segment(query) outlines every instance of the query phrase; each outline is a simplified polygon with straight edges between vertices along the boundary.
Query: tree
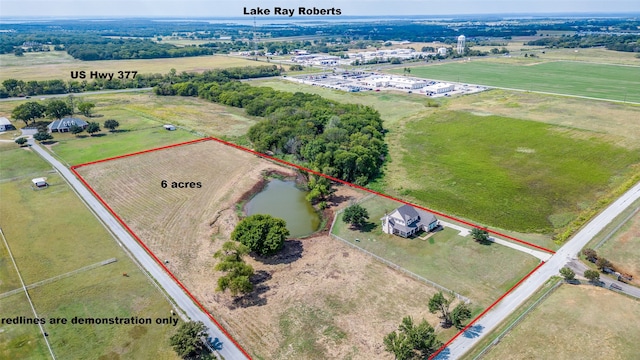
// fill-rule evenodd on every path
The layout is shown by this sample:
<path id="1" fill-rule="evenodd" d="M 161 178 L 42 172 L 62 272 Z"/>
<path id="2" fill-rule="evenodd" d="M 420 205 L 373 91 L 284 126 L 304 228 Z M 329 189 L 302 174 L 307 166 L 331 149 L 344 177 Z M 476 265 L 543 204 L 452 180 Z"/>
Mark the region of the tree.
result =
<path id="1" fill-rule="evenodd" d="M 453 301 L 455 297 L 452 293 L 447 299 L 443 294 L 441 290 L 429 299 L 428 307 L 430 312 L 433 313 L 440 312 L 442 321 L 442 326 L 446 328 L 452 325 L 451 315 L 449 309 L 450 305 Z"/>
<path id="2" fill-rule="evenodd" d="M 585 257 L 588 261 L 595 262 L 598 258 L 597 252 L 594 250 L 590 248 L 584 248 L 582 252 Z"/>
<path id="3" fill-rule="evenodd" d="M 71 108 L 65 101 L 61 100 L 52 100 L 47 103 L 45 112 L 48 117 L 54 119 L 61 119 L 66 116 L 74 114 Z"/>
<path id="4" fill-rule="evenodd" d="M 17 47 L 14 51 L 14 55 L 17 56 L 24 56 L 24 51 L 21 47 Z"/>
<path id="5" fill-rule="evenodd" d="M 45 106 L 37 102 L 27 102 L 17 106 L 12 112 L 12 117 L 15 119 L 24 121 L 26 126 L 31 121 L 40 118 L 44 115 L 46 110 Z"/>
<path id="6" fill-rule="evenodd" d="M 249 265 L 245 263 L 242 257 L 247 254 L 249 250 L 245 245 L 232 241 L 224 242 L 222 249 L 218 251 L 214 254 L 214 258 L 222 259 L 215 267 L 216 270 L 226 272 L 226 274 L 218 279 L 218 284 L 217 291 L 225 291 L 229 289 L 231 294 L 235 296 L 248 293 L 253 290 L 253 285 L 250 281 L 250 277 L 254 274 L 253 268 Z"/>
<path id="7" fill-rule="evenodd" d="M 81 133 L 85 130 L 82 127 L 75 124 L 74 124 L 70 126 L 69 130 L 71 133 L 76 135 Z"/>
<path id="8" fill-rule="evenodd" d="M 109 119 L 104 122 L 104 127 L 108 129 L 112 132 L 120 125 L 118 121 L 117 120 Z"/>
<path id="9" fill-rule="evenodd" d="M 415 326 L 411 317 L 408 316 L 403 318 L 398 330 L 398 332 L 394 331 L 388 334 L 383 340 L 385 346 L 385 350 L 394 354 L 397 360 L 411 360 L 426 359 L 438 350 L 442 346 L 441 342 L 437 340 L 435 333 L 434 328 L 424 320 L 419 324 Z"/>
<path id="10" fill-rule="evenodd" d="M 594 283 L 599 281 L 600 275 L 600 274 L 598 271 L 594 270 L 586 270 L 584 273 L 584 277 L 588 279 L 589 281 L 594 282 Z"/>
<path id="11" fill-rule="evenodd" d="M 471 318 L 472 313 L 469 307 L 466 303 L 460 303 L 455 307 L 451 313 L 451 319 L 454 326 L 459 330 L 465 327 L 464 323 Z"/>
<path id="12" fill-rule="evenodd" d="M 27 139 L 23 137 L 22 137 L 15 139 L 15 143 L 16 143 L 22 147 L 23 145 L 27 143 Z"/>
<path id="13" fill-rule="evenodd" d="M 201 337 L 207 337 L 206 328 L 203 322 L 199 321 L 197 322 L 191 321 L 180 324 L 181 325 L 176 332 L 170 339 L 170 344 L 178 355 L 184 359 L 191 359 L 198 358 L 202 355 L 208 353 L 206 346 L 202 342 Z"/>
<path id="14" fill-rule="evenodd" d="M 613 267 L 612 263 L 605 258 L 603 257 L 599 257 L 596 262 L 596 265 L 599 270 L 603 271 L 605 267 L 607 268 L 611 268 Z"/>
<path id="15" fill-rule="evenodd" d="M 347 207 L 344 211 L 343 217 L 343 221 L 350 224 L 355 227 L 359 227 L 363 225 L 369 217 L 367 210 L 358 204 L 354 204 Z"/>
<path id="16" fill-rule="evenodd" d="M 262 255 L 272 255 L 283 248 L 284 242 L 290 233 L 286 226 L 286 221 L 264 214 L 256 214 L 247 217 L 241 221 L 235 228 L 231 235 L 231 239 L 238 241 L 249 248 L 249 250 L 254 251 Z"/>
<path id="17" fill-rule="evenodd" d="M 94 103 L 86 102 L 82 102 L 77 105 L 78 110 L 85 116 L 87 117 L 91 117 L 91 112 L 95 105 Z"/>
<path id="18" fill-rule="evenodd" d="M 489 235 L 487 231 L 485 229 L 473 228 L 471 231 L 471 235 L 474 240 L 480 243 L 485 243 L 489 242 Z"/>
<path id="19" fill-rule="evenodd" d="M 41 131 L 33 135 L 33 138 L 36 140 L 41 142 L 44 141 L 53 139 L 53 136 L 47 132 Z"/>
<path id="20" fill-rule="evenodd" d="M 559 272 L 564 278 L 567 282 L 569 282 L 575 279 L 575 275 L 574 271 L 567 267 L 563 267 Z"/>
<path id="21" fill-rule="evenodd" d="M 90 122 L 87 127 L 86 129 L 87 133 L 91 134 L 92 137 L 94 133 L 102 131 L 101 130 L 99 124 L 96 122 Z"/>

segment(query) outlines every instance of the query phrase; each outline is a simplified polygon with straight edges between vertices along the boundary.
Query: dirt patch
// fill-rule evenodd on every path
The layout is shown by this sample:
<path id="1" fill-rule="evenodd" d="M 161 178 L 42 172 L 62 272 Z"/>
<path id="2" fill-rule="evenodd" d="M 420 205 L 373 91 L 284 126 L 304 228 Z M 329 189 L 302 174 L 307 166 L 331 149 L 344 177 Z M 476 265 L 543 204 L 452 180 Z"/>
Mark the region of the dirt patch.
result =
<path id="1" fill-rule="evenodd" d="M 168 267 L 255 358 L 292 359 L 329 359 L 340 358 L 367 359 L 392 359 L 391 355 L 384 351 L 382 341 L 384 335 L 397 328 L 403 316 L 410 315 L 417 319 L 425 318 L 433 325 L 438 323 L 437 317 L 427 311 L 426 303 L 435 290 L 403 275 L 373 260 L 359 251 L 327 235 L 326 229 L 309 238 L 288 240 L 283 252 L 272 258 L 246 258 L 256 271 L 254 278 L 255 292 L 238 300 L 215 290 L 219 274 L 213 270 L 215 263 L 214 254 L 228 238 L 238 220 L 234 204 L 262 181 L 264 171 L 274 171 L 295 176 L 296 172 L 232 148 L 211 141 L 146 154 L 80 168 L 81 174 L 156 254 L 160 259 L 169 260 Z M 330 215 L 364 194 L 344 186 L 338 186 L 324 215 Z M 159 186 L 161 180 L 200 181 L 204 184 L 201 189 L 164 189 Z"/>

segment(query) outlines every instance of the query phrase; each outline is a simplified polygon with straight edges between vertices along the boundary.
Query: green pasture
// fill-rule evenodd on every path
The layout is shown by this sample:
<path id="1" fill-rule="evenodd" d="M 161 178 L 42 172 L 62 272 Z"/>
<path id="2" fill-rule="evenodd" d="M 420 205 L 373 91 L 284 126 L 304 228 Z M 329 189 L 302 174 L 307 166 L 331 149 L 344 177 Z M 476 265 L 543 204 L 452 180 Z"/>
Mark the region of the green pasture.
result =
<path id="1" fill-rule="evenodd" d="M 411 75 L 431 79 L 517 89 L 529 91 L 536 91 L 640 103 L 640 67 L 565 61 L 541 62 L 517 64 L 481 61 L 453 62 L 444 64 L 416 67 L 411 67 Z M 391 72 L 402 74 L 402 69 L 396 69 Z"/>
<path id="2" fill-rule="evenodd" d="M 631 166 L 640 162 L 639 152 L 614 146 L 598 138 L 597 134 L 529 121 L 497 116 L 479 116 L 464 112 L 439 111 L 421 120 L 409 123 L 404 130 L 401 155 L 397 160 L 405 173 L 401 182 L 396 176 L 389 184 L 402 195 L 407 196 L 426 206 L 492 226 L 522 232 L 550 233 L 565 226 L 583 210 L 593 207 L 599 198 L 621 184 L 634 170 Z"/>
<path id="3" fill-rule="evenodd" d="M 133 316 L 154 318 L 170 316 L 171 306 L 146 276 L 119 247 L 116 242 L 61 177 L 47 172 L 48 166 L 34 153 L 16 147 L 12 150 L 0 151 L 0 165 L 13 164 L 8 176 L 14 179 L 0 182 L 0 223 L 25 284 L 29 285 L 61 275 L 66 276 L 30 289 L 29 293 L 39 317 L 62 317 L 70 319 L 74 316 L 95 317 Z M 54 353 L 60 359 L 107 359 L 123 357 L 141 359 L 177 359 L 169 345 L 169 337 L 175 331 L 171 326 L 150 324 L 145 326 L 45 324 Z M 1 325 L 0 330 L 0 359 L 37 359 L 48 358 L 48 351 L 36 325 Z M 34 316 L 23 292 L 0 296 L 0 307 L 3 316 Z M 3 243 L 0 252 L 1 293 L 21 288 L 18 277 Z M 31 176 L 46 176 L 50 187 L 37 191 L 31 188 Z M 73 271 L 115 257 L 117 262 L 69 275 Z"/>

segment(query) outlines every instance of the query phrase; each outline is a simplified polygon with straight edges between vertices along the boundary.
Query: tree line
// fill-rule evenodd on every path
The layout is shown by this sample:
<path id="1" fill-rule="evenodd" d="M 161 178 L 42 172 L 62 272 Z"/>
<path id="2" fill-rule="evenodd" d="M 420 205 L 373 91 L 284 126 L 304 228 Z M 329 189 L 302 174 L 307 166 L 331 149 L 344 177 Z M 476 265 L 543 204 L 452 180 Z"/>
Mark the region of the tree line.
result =
<path id="1" fill-rule="evenodd" d="M 139 74 L 133 79 L 96 79 L 91 81 L 83 80 L 38 80 L 27 81 L 12 79 L 3 80 L 0 90 L 0 98 L 55 94 L 77 93 L 91 91 L 153 87 L 160 84 L 169 84 L 188 81 L 210 82 L 215 81 L 227 81 L 231 79 L 241 79 L 277 76 L 283 71 L 275 65 L 270 66 L 243 67 L 209 70 L 199 74 L 183 72 L 179 74 L 173 69 L 168 74 Z"/>
<path id="2" fill-rule="evenodd" d="M 551 48 L 575 48 L 604 47 L 609 50 L 628 52 L 640 52 L 640 35 L 573 35 L 575 36 L 552 37 L 543 38 L 527 42 L 526 45 L 537 46 L 543 46 Z"/>
<path id="3" fill-rule="evenodd" d="M 155 87 L 156 94 L 165 95 L 197 96 L 221 104 L 245 109 L 247 114 L 264 118 L 249 129 L 247 136 L 257 151 L 292 158 L 316 171 L 364 186 L 377 175 L 387 153 L 380 113 L 370 107 L 354 104 L 344 104 L 329 100 L 317 95 L 298 92 L 294 93 L 276 90 L 266 87 L 256 87 L 236 81 L 216 82 L 206 83 L 199 81 L 189 81 L 172 85 L 166 84 Z"/>

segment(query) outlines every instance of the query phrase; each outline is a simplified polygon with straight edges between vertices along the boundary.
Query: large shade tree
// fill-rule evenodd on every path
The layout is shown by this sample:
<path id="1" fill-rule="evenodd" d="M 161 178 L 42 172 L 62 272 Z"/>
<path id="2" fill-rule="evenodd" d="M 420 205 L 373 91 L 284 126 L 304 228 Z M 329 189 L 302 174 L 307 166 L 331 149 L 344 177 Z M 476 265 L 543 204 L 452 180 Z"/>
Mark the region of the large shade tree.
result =
<path id="1" fill-rule="evenodd" d="M 12 118 L 19 120 L 24 121 L 27 126 L 29 125 L 29 122 L 44 116 L 46 110 L 45 106 L 37 102 L 27 102 L 17 106 L 12 112 Z"/>
<path id="2" fill-rule="evenodd" d="M 273 255 L 284 247 L 284 242 L 290 233 L 286 226 L 286 222 L 282 219 L 277 218 L 264 214 L 256 214 L 244 218 L 235 228 L 231 235 L 232 239 L 239 242 L 248 247 L 251 251 L 255 251 L 261 255 Z"/>
<path id="3" fill-rule="evenodd" d="M 393 353 L 397 360 L 411 360 L 426 359 L 437 351 L 443 345 L 436 337 L 434 328 L 424 320 L 416 326 L 410 316 L 403 318 L 401 323 L 398 328 L 398 331 L 394 331 L 388 334 L 383 340 L 386 351 Z"/>

